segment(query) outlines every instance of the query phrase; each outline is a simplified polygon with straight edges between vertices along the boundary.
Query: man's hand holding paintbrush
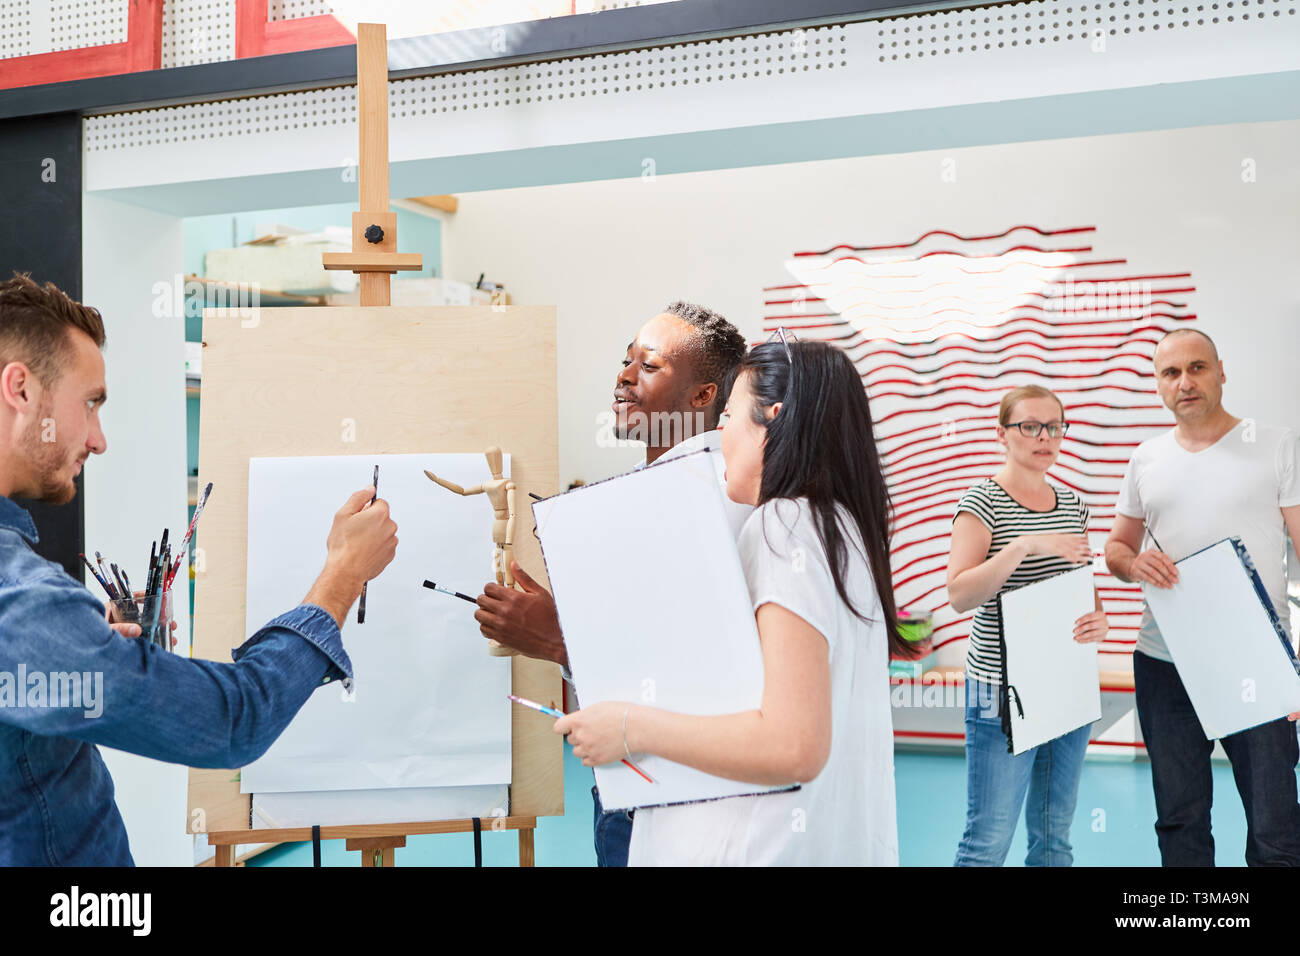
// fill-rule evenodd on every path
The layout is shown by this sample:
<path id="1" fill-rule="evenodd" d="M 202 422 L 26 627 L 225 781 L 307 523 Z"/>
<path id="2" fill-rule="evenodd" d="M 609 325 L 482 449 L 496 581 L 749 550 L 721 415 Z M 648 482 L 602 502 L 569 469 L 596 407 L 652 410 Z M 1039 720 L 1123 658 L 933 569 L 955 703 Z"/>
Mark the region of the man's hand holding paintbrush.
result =
<path id="1" fill-rule="evenodd" d="M 377 498 L 371 503 L 375 490 L 372 485 L 353 493 L 334 517 L 327 541 L 327 555 L 324 568 L 303 602 L 323 607 L 341 627 L 350 608 L 360 595 L 365 582 L 378 576 L 394 558 L 398 541 L 396 534 L 397 526 L 390 516 L 387 500 Z"/>

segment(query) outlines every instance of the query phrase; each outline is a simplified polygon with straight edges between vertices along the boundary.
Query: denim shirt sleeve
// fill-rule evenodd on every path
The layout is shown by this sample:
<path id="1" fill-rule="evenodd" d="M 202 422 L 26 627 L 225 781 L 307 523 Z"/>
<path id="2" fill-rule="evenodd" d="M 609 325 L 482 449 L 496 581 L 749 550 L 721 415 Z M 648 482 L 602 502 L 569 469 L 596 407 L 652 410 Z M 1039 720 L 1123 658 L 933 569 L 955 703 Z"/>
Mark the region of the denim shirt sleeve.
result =
<path id="1" fill-rule="evenodd" d="M 191 767 L 239 768 L 263 755 L 318 686 L 341 678 L 350 687 L 352 667 L 335 620 L 319 606 L 304 604 L 272 620 L 232 652 L 233 664 L 180 657 L 141 640 L 119 636 L 106 622 L 102 607 L 88 590 L 60 570 L 18 582 L 0 581 L 0 672 L 27 676 L 27 687 L 13 688 L 26 699 L 21 707 L 0 697 L 0 721 L 39 735 L 69 737 Z M 73 705 L 53 693 L 56 682 L 78 674 L 83 697 Z M 39 674 L 47 686 L 43 705 L 31 690 L 32 674 Z"/>

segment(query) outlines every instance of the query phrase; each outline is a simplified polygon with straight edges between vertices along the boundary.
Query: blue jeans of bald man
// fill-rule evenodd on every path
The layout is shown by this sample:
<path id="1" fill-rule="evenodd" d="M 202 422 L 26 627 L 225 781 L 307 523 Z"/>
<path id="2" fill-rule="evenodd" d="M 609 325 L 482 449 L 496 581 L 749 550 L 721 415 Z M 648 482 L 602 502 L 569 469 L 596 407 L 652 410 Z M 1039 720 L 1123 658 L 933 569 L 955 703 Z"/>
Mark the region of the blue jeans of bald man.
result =
<path id="1" fill-rule="evenodd" d="M 1215 856 L 1211 825 L 1213 782 L 1211 759 L 1214 743 L 1207 739 L 1174 664 L 1135 651 L 1134 666 L 1136 707 L 1151 767 L 1157 814 L 1155 826 L 1163 866 L 1215 866 Z M 1230 762 L 1247 821 L 1245 861 L 1250 866 L 1300 866 L 1300 807 L 1297 803 L 1296 763 L 1300 755 L 1294 723 L 1283 717 L 1221 739 Z"/>

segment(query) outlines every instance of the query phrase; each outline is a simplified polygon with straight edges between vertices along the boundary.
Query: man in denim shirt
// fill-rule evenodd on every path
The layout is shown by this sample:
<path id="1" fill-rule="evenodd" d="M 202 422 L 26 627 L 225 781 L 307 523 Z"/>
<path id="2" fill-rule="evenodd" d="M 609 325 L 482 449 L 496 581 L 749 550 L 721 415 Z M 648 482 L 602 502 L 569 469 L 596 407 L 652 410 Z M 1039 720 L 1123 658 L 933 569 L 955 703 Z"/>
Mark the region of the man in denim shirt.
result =
<path id="1" fill-rule="evenodd" d="M 646 458 L 639 468 L 667 458 L 708 448 L 715 452 L 715 463 L 733 531 L 737 534 L 753 508 L 733 502 L 725 495 L 724 469 L 719 442 L 719 420 L 746 349 L 745 337 L 720 314 L 699 305 L 677 301 L 649 320 L 630 343 L 617 376 L 610 416 L 613 435 L 620 439 L 646 441 Z M 566 681 L 572 684 L 567 655 L 553 599 L 548 591 L 515 565 L 513 574 L 525 590 L 521 591 L 487 583 L 475 615 L 483 635 L 528 656 L 560 663 Z M 597 788 L 593 786 L 593 834 L 598 867 L 626 867 L 632 824 L 632 811 L 604 811 Z"/>
<path id="2" fill-rule="evenodd" d="M 74 478 L 88 456 L 107 450 L 97 413 L 107 397 L 103 360 L 104 328 L 98 311 L 76 303 L 54 287 L 17 277 L 0 284 L 0 865 L 132 865 L 127 835 L 114 799 L 114 786 L 96 744 L 195 767 L 242 767 L 266 751 L 317 687 L 335 680 L 352 681 L 351 662 L 341 643 L 340 626 L 366 581 L 378 575 L 396 554 L 396 528 L 382 499 L 367 507 L 373 489 L 358 490 L 337 512 L 328 535 L 325 567 L 300 606 L 274 619 L 233 652 L 234 664 L 175 657 L 155 646 L 123 636 L 139 628 L 108 624 L 102 606 L 80 582 L 31 550 L 38 537 L 29 514 L 9 499 L 16 496 L 63 504 L 74 498 Z"/>

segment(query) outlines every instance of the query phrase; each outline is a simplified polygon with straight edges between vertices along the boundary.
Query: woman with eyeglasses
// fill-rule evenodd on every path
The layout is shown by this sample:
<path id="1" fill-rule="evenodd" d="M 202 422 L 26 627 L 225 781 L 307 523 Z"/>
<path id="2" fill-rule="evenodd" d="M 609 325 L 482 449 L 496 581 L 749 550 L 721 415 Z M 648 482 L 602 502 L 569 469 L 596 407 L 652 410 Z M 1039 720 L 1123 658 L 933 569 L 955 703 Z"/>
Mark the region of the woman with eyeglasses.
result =
<path id="1" fill-rule="evenodd" d="M 898 861 L 888 656 L 891 648 L 903 653 L 890 583 L 889 500 L 873 436 L 871 414 L 860 377 L 845 353 L 825 343 L 795 343 L 782 334 L 780 341 L 757 346 L 745 356 L 730 397 L 721 442 L 726 465 L 726 494 L 735 501 L 756 506 L 737 542 L 756 618 L 765 676 L 762 703 L 754 711 L 702 717 L 628 703 L 598 703 L 556 722 L 586 765 L 615 762 L 627 754 L 652 753 L 715 775 L 762 785 L 802 784 L 800 790 L 636 810 L 628 865 L 896 865 Z"/>
<path id="2" fill-rule="evenodd" d="M 1067 426 L 1062 403 L 1053 392 L 1040 386 L 1024 386 L 1005 393 L 999 407 L 997 439 L 1006 449 L 1006 462 L 998 473 L 973 485 L 960 499 L 953 524 L 947 582 L 950 605 L 959 613 L 975 609 L 966 663 L 966 701 L 967 819 L 954 864 L 960 866 L 1002 866 L 1023 805 L 1028 831 L 1028 866 L 1067 866 L 1073 861 L 1069 835 L 1090 727 L 1085 726 L 1017 756 L 1010 753 L 1000 714 L 1009 704 L 1004 686 L 998 595 L 1091 562 L 1092 552 L 1087 538 L 1090 511 L 1074 491 L 1047 481 L 1046 472 L 1056 462 Z M 1107 620 L 1095 590 L 1095 610 L 1075 621 L 1074 640 L 1084 642 L 1104 640 Z M 1096 680 L 1094 673 L 1078 679 Z"/>

